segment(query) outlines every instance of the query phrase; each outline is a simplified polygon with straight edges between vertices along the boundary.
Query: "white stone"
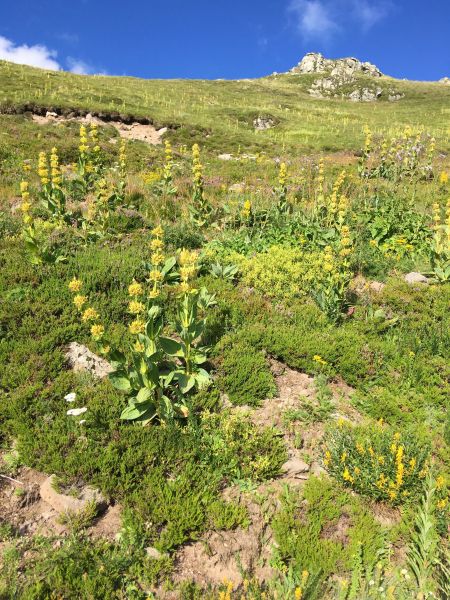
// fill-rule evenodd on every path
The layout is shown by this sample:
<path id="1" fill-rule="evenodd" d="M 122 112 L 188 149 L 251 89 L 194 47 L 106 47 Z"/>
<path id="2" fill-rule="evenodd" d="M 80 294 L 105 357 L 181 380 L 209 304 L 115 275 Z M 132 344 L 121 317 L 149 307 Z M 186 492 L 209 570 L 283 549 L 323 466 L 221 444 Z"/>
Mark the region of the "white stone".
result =
<path id="1" fill-rule="evenodd" d="M 416 272 L 410 272 L 404 276 L 404 280 L 409 284 L 415 284 L 419 283 L 424 284 L 428 284 L 428 280 L 425 276 L 420 273 Z"/>
<path id="2" fill-rule="evenodd" d="M 65 356 L 72 368 L 75 372 L 86 371 L 90 372 L 93 376 L 101 379 L 107 376 L 113 370 L 110 364 L 104 359 L 91 352 L 87 347 L 76 342 L 71 342 L 68 346 L 67 351 Z"/>
<path id="3" fill-rule="evenodd" d="M 302 475 L 309 472 L 310 466 L 302 460 L 295 457 L 290 459 L 283 464 L 281 468 L 284 473 L 290 477 L 303 479 L 305 477 L 299 477 Z"/>
<path id="4" fill-rule="evenodd" d="M 105 507 L 107 503 L 101 492 L 89 486 L 86 486 L 80 490 L 79 497 L 64 494 L 56 491 L 56 475 L 52 475 L 43 481 L 40 487 L 40 495 L 43 501 L 50 505 L 57 513 L 65 513 L 69 511 L 75 513 L 82 511 L 86 508 L 88 504 L 94 501 L 99 509 Z"/>

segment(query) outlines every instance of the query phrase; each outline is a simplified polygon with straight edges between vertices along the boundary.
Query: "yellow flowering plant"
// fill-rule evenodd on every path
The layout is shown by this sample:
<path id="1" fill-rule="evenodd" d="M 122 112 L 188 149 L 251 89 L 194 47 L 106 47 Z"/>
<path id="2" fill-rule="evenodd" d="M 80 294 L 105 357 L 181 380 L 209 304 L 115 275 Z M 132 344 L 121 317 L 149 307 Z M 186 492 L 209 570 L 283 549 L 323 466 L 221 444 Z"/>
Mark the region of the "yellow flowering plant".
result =
<path id="1" fill-rule="evenodd" d="M 353 249 L 353 244 L 348 226 L 344 225 L 340 228 L 340 239 L 337 248 L 327 245 L 323 251 L 323 267 L 321 273 L 317 275 L 312 285 L 311 294 L 316 303 L 319 307 L 326 315 L 330 321 L 336 323 L 341 320 L 344 312 L 348 305 L 347 293 L 352 277 L 352 273 L 350 269 L 350 259 Z"/>
<path id="2" fill-rule="evenodd" d="M 273 191 L 277 198 L 277 202 L 276 209 L 279 214 L 286 214 L 292 211 L 292 207 L 288 200 L 287 173 L 287 168 L 286 163 L 282 162 L 279 167 L 278 178 L 278 185 L 274 187 Z"/>
<path id="3" fill-rule="evenodd" d="M 383 424 L 353 426 L 348 421 L 340 420 L 337 425 L 333 425 L 328 431 L 325 440 L 323 463 L 328 472 L 345 485 L 364 495 L 396 505 L 416 499 L 422 492 L 424 478 L 429 470 L 429 448 L 410 435 L 404 435 Z"/>
<path id="4" fill-rule="evenodd" d="M 437 203 L 433 203 L 433 237 L 430 248 L 430 257 L 431 271 L 425 274 L 430 277 L 436 282 L 443 283 L 450 281 L 450 197 L 446 203 L 443 220 L 441 206 Z"/>
<path id="5" fill-rule="evenodd" d="M 211 205 L 205 196 L 204 190 L 203 167 L 200 157 L 200 149 L 198 144 L 194 144 L 192 148 L 192 173 L 193 179 L 192 202 L 190 208 L 190 217 L 193 223 L 200 227 L 203 227 L 209 223 L 211 217 L 212 211 Z"/>
<path id="6" fill-rule="evenodd" d="M 175 196 L 178 190 L 174 183 L 173 178 L 174 161 L 173 160 L 173 152 L 171 144 L 169 140 L 164 140 L 164 164 L 160 175 L 157 180 L 157 185 L 153 186 L 156 192 L 164 196 Z"/>
<path id="7" fill-rule="evenodd" d="M 99 315 L 93 307 L 88 306 L 88 297 L 82 294 L 82 281 L 75 278 L 67 285 L 74 295 L 73 302 L 81 317 L 81 321 L 90 327 L 91 336 L 98 349 L 111 363 L 113 370 L 109 375 L 112 386 L 126 394 L 128 400 L 126 408 L 120 413 L 123 420 L 136 420 L 146 424 L 153 422 L 168 422 L 178 418 L 186 418 L 189 414 L 189 393 L 209 385 L 210 377 L 207 371 L 200 366 L 207 361 L 207 349 L 200 346 L 200 340 L 206 324 L 206 311 L 214 302 L 214 298 L 204 289 L 197 290 L 193 285 L 197 274 L 196 254 L 183 249 L 178 256 L 179 278 L 177 301 L 177 316 L 173 326 L 177 335 L 177 340 L 163 334 L 166 323 L 164 307 L 161 300 L 164 279 L 163 230 L 158 227 L 153 230 L 152 251 L 152 267 L 147 282 L 141 283 L 133 280 L 128 287 L 128 311 L 130 319 L 125 350 L 114 347 L 107 337 L 104 326 L 99 321 Z"/>
<path id="8" fill-rule="evenodd" d="M 62 187 L 63 183 L 62 175 L 57 148 L 53 147 L 51 151 L 49 163 L 45 152 L 40 152 L 38 162 L 38 173 L 41 185 L 39 195 L 42 204 L 49 214 L 50 218 L 60 223 L 66 222 L 70 222 L 70 216 L 66 211 L 66 197 Z"/>
<path id="9" fill-rule="evenodd" d="M 66 261 L 67 257 L 60 253 L 57 246 L 49 244 L 46 239 L 45 230 L 46 223 L 39 220 L 35 220 L 32 213 L 32 204 L 28 181 L 22 180 L 20 184 L 21 202 L 20 208 L 23 220 L 22 237 L 29 255 L 30 262 L 35 265 L 45 263 L 49 264 Z"/>
<path id="10" fill-rule="evenodd" d="M 374 136 L 372 131 L 368 128 L 365 129 L 365 144 L 363 148 L 359 165 L 359 172 L 361 177 L 373 179 L 382 178 L 390 180 L 396 183 L 406 178 L 423 179 L 430 179 L 433 175 L 433 161 L 436 143 L 435 138 L 420 129 L 414 131 L 411 127 L 407 127 L 390 139 L 380 136 Z"/>

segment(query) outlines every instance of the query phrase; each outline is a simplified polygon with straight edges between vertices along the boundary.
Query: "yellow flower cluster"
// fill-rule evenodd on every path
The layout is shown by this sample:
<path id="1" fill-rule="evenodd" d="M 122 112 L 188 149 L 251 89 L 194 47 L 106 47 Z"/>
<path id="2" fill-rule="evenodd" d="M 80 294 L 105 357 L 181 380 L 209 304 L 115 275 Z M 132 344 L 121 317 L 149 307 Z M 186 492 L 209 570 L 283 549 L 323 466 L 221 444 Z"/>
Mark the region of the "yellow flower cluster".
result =
<path id="1" fill-rule="evenodd" d="M 43 186 L 47 185 L 49 182 L 49 172 L 48 167 L 47 156 L 45 152 L 41 151 L 39 154 L 38 165 L 38 174 L 40 179 Z"/>
<path id="2" fill-rule="evenodd" d="M 61 170 L 59 164 L 59 160 L 56 146 L 55 148 L 54 146 L 51 151 L 50 159 L 51 177 L 52 184 L 55 188 L 59 187 L 62 181 L 61 174 Z"/>
<path id="3" fill-rule="evenodd" d="M 449 175 L 446 171 L 442 171 L 440 174 L 439 179 L 440 184 L 444 185 L 448 183 L 449 179 Z"/>
<path id="4" fill-rule="evenodd" d="M 344 196 L 342 198 L 339 202 L 339 207 L 337 198 L 340 190 L 345 180 L 345 170 L 342 170 L 341 172 L 334 182 L 332 191 L 331 195 L 329 199 L 328 207 L 328 211 L 331 220 L 334 220 L 337 211 L 341 212 L 346 210 L 346 205 L 343 204 L 344 200 L 348 202 Z M 343 214 L 342 221 L 345 215 Z"/>
<path id="5" fill-rule="evenodd" d="M 433 213 L 433 219 L 434 239 L 435 249 L 438 254 L 450 253 L 450 197 L 446 203 L 445 212 L 445 220 L 442 226 L 441 208 L 438 203 L 434 203 L 432 207 Z"/>
<path id="6" fill-rule="evenodd" d="M 179 253 L 178 262 L 180 266 L 180 280 L 181 278 L 180 291 L 183 293 L 188 293 L 192 291 L 191 284 L 197 273 L 198 268 L 197 261 L 197 255 L 195 252 L 184 249 Z"/>
<path id="7" fill-rule="evenodd" d="M 287 167 L 286 165 L 283 161 L 280 165 L 279 169 L 278 180 L 279 185 L 283 188 L 286 186 L 287 174 Z"/>
<path id="8" fill-rule="evenodd" d="M 302 573 L 301 582 L 299 586 L 295 589 L 294 596 L 295 600 L 302 600 L 304 597 L 304 593 L 305 587 L 309 577 L 309 573 L 306 569 Z"/>
<path id="9" fill-rule="evenodd" d="M 165 160 L 163 172 L 163 176 L 164 180 L 168 182 L 172 180 L 173 158 L 172 152 L 172 148 L 169 140 L 165 140 L 164 145 L 165 143 Z"/>
<path id="10" fill-rule="evenodd" d="M 162 271 L 162 266 L 165 260 L 164 251 L 164 232 L 161 226 L 159 225 L 151 231 L 152 239 L 150 243 L 151 253 L 150 260 L 152 267 L 149 274 L 149 280 L 152 285 L 152 288 L 149 293 L 149 299 L 155 299 L 160 295 L 163 281 L 165 280 Z"/>
<path id="11" fill-rule="evenodd" d="M 252 209 L 252 205 L 250 200 L 246 199 L 244 203 L 243 208 L 241 212 L 241 216 L 244 220 L 248 221 L 251 215 Z"/>
<path id="12" fill-rule="evenodd" d="M 68 283 L 69 290 L 76 295 L 74 295 L 73 302 L 79 312 L 86 303 L 88 299 L 85 295 L 79 294 L 83 285 L 81 280 L 75 277 Z M 94 308 L 88 307 L 82 312 L 81 320 L 86 323 L 99 320 L 99 314 Z M 92 338 L 96 341 L 100 341 L 105 332 L 104 326 L 101 324 L 93 322 L 90 329 Z"/>
<path id="13" fill-rule="evenodd" d="M 144 291 L 143 286 L 134 280 L 128 287 L 128 293 L 131 299 L 128 306 L 128 311 L 136 317 L 129 325 L 129 330 L 131 334 L 136 335 L 140 334 L 144 332 L 146 323 L 139 317 L 145 310 L 145 304 L 138 298 L 142 298 Z"/>
<path id="14" fill-rule="evenodd" d="M 319 204 L 323 203 L 324 197 L 324 161 L 322 157 L 319 161 L 318 169 L 317 186 L 317 200 Z"/>
<path id="15" fill-rule="evenodd" d="M 364 150 L 364 154 L 367 156 L 370 152 L 372 148 L 372 133 L 369 127 L 366 125 L 364 129 L 365 137 Z"/>
<path id="16" fill-rule="evenodd" d="M 192 171 L 194 183 L 194 187 L 198 188 L 202 187 L 203 181 L 202 170 L 203 172 L 203 167 L 200 160 L 200 150 L 199 145 L 195 143 L 192 148 Z"/>
<path id="17" fill-rule="evenodd" d="M 332 246 L 326 246 L 324 250 L 323 260 L 324 258 L 323 268 L 325 272 L 329 273 L 333 272 L 335 266 L 334 264 L 334 260 L 333 251 L 331 247 Z"/>
<path id="18" fill-rule="evenodd" d="M 90 126 L 89 136 L 91 140 L 93 147 L 93 151 L 96 155 L 97 154 L 99 153 L 101 149 L 99 145 L 98 136 L 98 128 L 96 123 L 91 123 Z"/>
<path id="19" fill-rule="evenodd" d="M 30 200 L 29 185 L 28 181 L 21 181 L 20 185 L 20 189 L 21 195 L 22 200 L 20 208 L 23 214 L 23 219 L 25 224 L 31 223 L 32 217 L 30 213 L 31 205 Z"/>
<path id="20" fill-rule="evenodd" d="M 122 139 L 120 144 L 119 151 L 119 164 L 121 171 L 124 171 L 126 167 L 126 149 L 125 140 Z"/>
<path id="21" fill-rule="evenodd" d="M 89 149 L 87 131 L 85 126 L 81 125 L 80 127 L 79 136 L 80 139 L 79 150 L 81 158 L 85 158 L 86 153 Z"/>
<path id="22" fill-rule="evenodd" d="M 341 257 L 346 257 L 350 255 L 352 251 L 352 239 L 351 241 L 349 226 L 343 225 L 340 232 L 341 236 L 340 242 L 341 248 L 339 253 Z"/>
<path id="23" fill-rule="evenodd" d="M 328 363 L 319 355 L 314 355 L 313 357 L 313 361 L 314 361 L 321 365 L 327 365 Z"/>

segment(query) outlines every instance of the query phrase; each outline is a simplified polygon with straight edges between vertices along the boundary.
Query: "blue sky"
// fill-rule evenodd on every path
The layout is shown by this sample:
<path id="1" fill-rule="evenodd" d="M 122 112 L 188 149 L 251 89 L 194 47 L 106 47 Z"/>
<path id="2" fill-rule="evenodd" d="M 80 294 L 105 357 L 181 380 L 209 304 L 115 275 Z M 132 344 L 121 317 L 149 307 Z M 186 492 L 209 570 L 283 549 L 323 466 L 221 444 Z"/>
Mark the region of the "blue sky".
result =
<path id="1" fill-rule="evenodd" d="M 450 0 L 240 0 L 235 2 L 219 0 L 108 0 L 15 0 L 0 0 L 0 58 L 47 68 L 70 70 L 80 73 L 103 73 L 151 78 L 232 78 L 255 77 L 288 70 L 308 51 L 320 51 L 328 57 L 354 56 L 375 63 L 384 73 L 397 77 L 434 80 L 450 74 Z"/>

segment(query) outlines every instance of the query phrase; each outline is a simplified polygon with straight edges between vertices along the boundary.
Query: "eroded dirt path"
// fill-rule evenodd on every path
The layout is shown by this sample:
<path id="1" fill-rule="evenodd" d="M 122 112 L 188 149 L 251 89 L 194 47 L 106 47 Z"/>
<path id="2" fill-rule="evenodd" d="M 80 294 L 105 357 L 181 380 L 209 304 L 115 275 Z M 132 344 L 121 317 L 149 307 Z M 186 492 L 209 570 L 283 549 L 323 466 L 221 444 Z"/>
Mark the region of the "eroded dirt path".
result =
<path id="1" fill-rule="evenodd" d="M 40 125 L 56 124 L 68 122 L 77 122 L 88 125 L 88 124 L 95 123 L 100 126 L 110 126 L 114 127 L 122 138 L 142 141 L 151 145 L 157 145 L 162 143 L 162 137 L 167 130 L 166 126 L 158 130 L 152 124 L 143 124 L 136 122 L 128 124 L 118 121 L 105 121 L 88 113 L 85 117 L 68 117 L 51 112 L 47 112 L 45 116 L 33 114 L 31 119 L 36 123 Z"/>

